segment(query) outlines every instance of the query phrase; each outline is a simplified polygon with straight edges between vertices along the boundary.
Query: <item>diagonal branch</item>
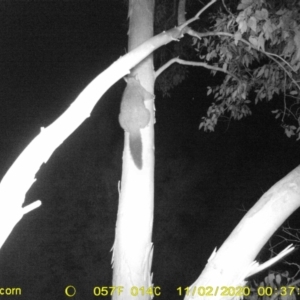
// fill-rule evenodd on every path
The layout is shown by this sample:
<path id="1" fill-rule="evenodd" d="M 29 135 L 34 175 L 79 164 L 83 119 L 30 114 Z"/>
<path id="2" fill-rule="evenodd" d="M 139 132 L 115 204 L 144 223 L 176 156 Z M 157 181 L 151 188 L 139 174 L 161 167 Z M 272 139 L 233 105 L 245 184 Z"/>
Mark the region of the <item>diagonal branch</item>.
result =
<path id="1" fill-rule="evenodd" d="M 191 23 L 198 20 L 201 14 L 206 10 L 213 4 L 218 0 L 213 0 L 210 2 L 199 11 L 195 16 L 184 23 L 178 27 L 179 29 L 183 30 L 185 28 Z"/>
<path id="2" fill-rule="evenodd" d="M 254 261 L 245 277 L 249 277 L 257 273 L 258 273 L 274 264 L 290 253 L 295 250 L 295 247 L 291 244 L 279 253 L 274 257 L 272 258 L 260 265 L 255 261 Z"/>
<path id="3" fill-rule="evenodd" d="M 194 17 L 180 26 L 161 33 L 151 38 L 116 61 L 109 67 L 95 78 L 78 96 L 66 111 L 51 124 L 46 128 L 41 128 L 41 132 L 34 138 L 19 156 L 1 180 L 0 189 L 0 248 L 14 227 L 19 221 L 25 213 L 37 207 L 42 203 L 38 200 L 33 204 L 24 208 L 22 206 L 27 192 L 35 181 L 35 176 L 42 164 L 46 163 L 56 148 L 60 146 L 68 136 L 72 134 L 90 115 L 94 107 L 108 88 L 121 78 L 128 74 L 132 68 L 160 47 L 169 43 L 182 37 L 184 28 L 192 22 L 198 19 L 202 12 L 217 0 L 213 0 L 207 5 Z"/>
<path id="4" fill-rule="evenodd" d="M 203 67 L 211 70 L 218 71 L 225 73 L 231 76 L 237 80 L 238 82 L 239 80 L 239 78 L 237 76 L 230 72 L 222 68 L 216 67 L 217 66 L 212 66 L 206 63 L 200 62 L 190 61 L 186 61 L 178 58 L 178 57 L 170 60 L 156 71 L 155 74 L 155 78 L 156 78 L 164 71 L 170 66 L 174 63 L 178 63 L 184 65 L 194 66 Z"/>

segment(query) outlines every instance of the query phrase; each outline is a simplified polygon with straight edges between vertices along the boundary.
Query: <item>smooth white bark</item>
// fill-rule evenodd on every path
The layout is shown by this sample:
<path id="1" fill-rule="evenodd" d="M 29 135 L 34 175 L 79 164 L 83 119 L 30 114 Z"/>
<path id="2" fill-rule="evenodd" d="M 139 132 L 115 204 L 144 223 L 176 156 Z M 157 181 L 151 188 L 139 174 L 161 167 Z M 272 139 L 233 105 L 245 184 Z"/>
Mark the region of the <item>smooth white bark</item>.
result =
<path id="1" fill-rule="evenodd" d="M 190 287 L 190 291 L 194 291 L 194 287 L 205 286 L 203 287 L 211 286 L 216 294 L 215 300 L 221 298 L 221 291 L 230 286 L 236 287 L 244 285 L 246 278 L 262 270 L 254 260 L 260 250 L 278 228 L 300 205 L 300 165 L 292 171 L 268 190 L 250 210 L 246 214 L 220 248 L 217 252 L 213 252 L 205 268 L 194 284 Z M 191 294 L 186 296 L 184 300 L 197 298 L 200 296 L 193 295 Z M 289 247 L 280 255 L 290 253 L 293 248 Z M 200 297 L 204 299 L 212 299 L 208 296 Z"/>
<path id="2" fill-rule="evenodd" d="M 33 139 L 13 164 L 4 176 L 1 182 L 0 187 L 0 248 L 14 227 L 22 217 L 24 213 L 22 206 L 24 202 L 26 194 L 35 180 L 35 175 L 43 163 L 46 163 L 56 148 L 71 134 L 82 124 L 85 119 L 89 117 L 94 107 L 104 93 L 116 82 L 130 72 L 130 70 L 154 51 L 158 48 L 181 37 L 185 24 L 181 26 L 170 30 L 157 35 L 148 40 L 116 61 L 107 69 L 95 78 L 79 95 L 70 106 L 59 118 L 46 128 L 41 128 L 41 133 Z"/>
<path id="3" fill-rule="evenodd" d="M 151 240 L 152 237 L 154 188 L 154 99 L 150 99 L 144 102 L 146 107 L 150 112 L 150 122 L 145 128 L 141 129 L 142 143 L 142 170 L 138 169 L 134 163 L 129 148 L 129 135 L 126 131 L 125 137 L 122 172 L 122 178 L 117 219 L 115 239 L 113 250 L 113 286 L 124 286 L 124 290 L 119 296 L 116 292 L 112 299 L 132 299 L 135 287 L 138 289 L 138 295 L 133 297 L 136 299 L 151 299 L 151 294 L 145 292 L 152 286 L 151 269 L 152 262 L 153 246 Z M 129 52 L 145 41 L 153 36 L 153 24 L 154 0 L 129 0 L 129 19 L 128 44 Z M 131 71 L 131 76 L 135 76 L 149 93 L 154 94 L 154 81 L 153 58 L 151 54 Z"/>

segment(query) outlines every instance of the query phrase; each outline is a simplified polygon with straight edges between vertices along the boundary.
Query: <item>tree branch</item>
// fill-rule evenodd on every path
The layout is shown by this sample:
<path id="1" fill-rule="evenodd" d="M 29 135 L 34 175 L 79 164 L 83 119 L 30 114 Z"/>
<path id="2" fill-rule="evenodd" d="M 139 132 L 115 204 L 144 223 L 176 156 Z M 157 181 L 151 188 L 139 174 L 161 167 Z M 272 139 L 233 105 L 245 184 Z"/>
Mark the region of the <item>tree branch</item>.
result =
<path id="1" fill-rule="evenodd" d="M 290 69 L 294 72 L 295 72 L 293 67 L 285 60 L 281 57 L 279 55 L 264 51 L 264 50 L 256 48 L 256 47 L 249 42 L 242 38 L 237 39 L 247 45 L 253 49 L 258 51 L 262 53 L 268 57 L 281 67 L 282 69 L 288 76 L 291 80 L 297 87 L 300 91 L 300 87 L 297 82 L 297 81 L 293 79 L 293 78 L 283 65 L 277 60 L 273 57 L 275 57 L 281 60 L 287 65 L 288 65 Z M 185 32 L 188 34 L 192 36 L 196 37 L 200 39 L 206 36 L 227 36 L 233 38 L 235 38 L 234 34 L 229 33 L 225 32 L 212 32 L 200 33 L 193 30 L 189 28 L 190 29 Z"/>
<path id="2" fill-rule="evenodd" d="M 152 53 L 158 48 L 182 37 L 184 28 L 190 23 L 196 20 L 206 8 L 217 1 L 213 0 L 200 11 L 197 15 L 180 26 L 161 33 L 151 38 L 122 57 L 95 78 L 78 96 L 66 111 L 51 124 L 46 128 L 41 128 L 41 132 L 37 135 L 23 151 L 3 177 L 0 186 L 0 248 L 12 230 L 25 213 L 39 206 L 42 202 L 38 201 L 31 206 L 24 208 L 22 206 L 27 192 L 35 181 L 35 176 L 41 165 L 47 162 L 54 151 L 71 133 L 77 129 L 86 118 L 90 117 L 91 112 L 96 104 L 109 87 L 122 77 L 129 73 L 132 68 Z"/>
<path id="3" fill-rule="evenodd" d="M 177 23 L 179 26 L 184 23 L 186 22 L 185 13 L 186 0 L 180 0 L 178 4 L 177 19 Z"/>
<path id="4" fill-rule="evenodd" d="M 199 19 L 200 15 L 213 4 L 218 0 L 213 0 L 210 2 L 199 11 L 195 16 L 184 23 L 178 27 L 181 31 L 182 30 L 186 27 L 191 23 Z"/>
<path id="5" fill-rule="evenodd" d="M 229 10 L 226 5 L 224 0 L 222 0 L 223 5 L 225 9 L 229 15 L 233 15 Z"/>
<path id="6" fill-rule="evenodd" d="M 170 60 L 156 71 L 155 74 L 155 78 L 156 78 L 171 65 L 174 63 L 178 63 L 183 65 L 196 66 L 203 67 L 211 70 L 218 71 L 225 73 L 231 76 L 237 80 L 238 82 L 239 80 L 239 78 L 237 76 L 230 72 L 221 68 L 214 66 L 212 66 L 206 63 L 200 62 L 190 61 L 186 61 L 178 58 L 178 57 Z"/>
<path id="7" fill-rule="evenodd" d="M 285 60 L 283 58 L 276 54 L 265 51 L 261 49 L 256 48 L 256 47 L 246 40 L 242 38 L 239 38 L 239 40 L 255 50 L 259 51 L 267 56 L 269 56 L 276 57 L 281 60 L 290 67 L 290 69 L 294 72 L 295 72 L 293 67 Z M 234 38 L 235 38 L 234 34 L 229 33 L 225 32 L 208 32 L 206 33 L 196 33 L 198 34 L 198 38 L 200 38 L 204 36 L 210 36 L 214 35 L 223 36 L 228 36 Z M 269 58 L 273 59 L 271 57 Z M 277 60 L 276 62 L 278 63 Z"/>
<path id="8" fill-rule="evenodd" d="M 274 257 L 272 258 L 260 265 L 255 261 L 253 263 L 250 268 L 249 273 L 245 276 L 248 277 L 249 277 L 257 273 L 258 273 L 274 264 L 280 260 L 285 256 L 288 254 L 290 254 L 294 249 L 295 251 L 295 247 L 291 244 L 279 253 Z"/>

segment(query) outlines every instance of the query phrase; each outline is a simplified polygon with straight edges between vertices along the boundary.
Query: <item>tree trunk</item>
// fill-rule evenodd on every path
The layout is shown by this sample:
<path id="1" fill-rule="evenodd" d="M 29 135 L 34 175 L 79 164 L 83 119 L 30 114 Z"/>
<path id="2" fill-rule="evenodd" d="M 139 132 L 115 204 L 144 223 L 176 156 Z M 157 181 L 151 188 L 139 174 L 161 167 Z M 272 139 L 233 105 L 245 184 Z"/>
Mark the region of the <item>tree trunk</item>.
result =
<path id="1" fill-rule="evenodd" d="M 42 164 L 47 162 L 51 155 L 60 144 L 81 125 L 84 120 L 90 117 L 91 112 L 104 93 L 117 81 L 130 72 L 128 71 L 154 52 L 158 48 L 175 40 L 180 39 L 183 35 L 183 30 L 188 23 L 183 25 L 161 33 L 149 39 L 127 54 L 115 62 L 108 68 L 96 77 L 78 96 L 66 111 L 60 116 L 50 125 L 46 128 L 41 128 L 41 132 L 34 138 L 19 156 L 1 180 L 0 189 L 0 228 L 4 229 L 0 231 L 0 248 L 4 242 L 24 214 L 39 206 L 41 202 L 37 201 L 23 208 L 22 206 L 27 192 L 35 181 L 35 175 Z M 149 139 L 145 139 L 144 152 L 145 165 L 151 165 L 151 161 L 154 161 L 153 152 L 153 146 L 151 142 L 151 127 L 153 123 L 153 105 L 146 103 L 146 105 L 152 114 L 152 118 L 149 126 L 143 132 L 149 131 Z M 128 152 L 125 146 L 123 168 L 127 168 L 128 158 Z M 135 175 L 136 181 L 134 187 L 139 186 L 139 176 Z M 149 171 L 148 175 L 153 178 L 153 166 Z M 125 171 L 124 169 L 123 184 L 126 187 L 125 180 Z M 153 193 L 153 189 L 150 185 L 146 191 L 149 190 Z M 144 85 L 150 91 L 154 88 Z M 150 143 L 152 147 L 146 146 Z M 147 153 L 146 149 L 151 152 Z"/>
<path id="2" fill-rule="evenodd" d="M 115 292 L 112 299 L 131 299 L 138 292 L 138 296 L 134 299 L 150 299 L 147 289 L 152 285 L 150 272 L 152 261 L 152 255 L 153 249 L 151 239 L 152 235 L 154 188 L 154 105 L 153 100 L 145 101 L 145 106 L 149 110 L 151 115 L 150 122 L 144 129 L 141 129 L 142 143 L 142 168 L 138 169 L 135 165 L 132 158 L 129 147 L 129 133 L 125 132 L 121 189 L 119 197 L 119 205 L 117 219 L 115 240 L 113 248 L 113 286 L 124 286 L 124 291 L 119 295 Z M 128 46 L 129 52 L 153 36 L 153 22 L 154 0 L 130 0 L 129 5 L 129 41 Z M 130 76 L 135 76 L 140 82 L 144 89 L 153 94 L 154 88 L 154 76 L 152 55 L 150 55 L 133 69 Z"/>
<path id="3" fill-rule="evenodd" d="M 201 299 L 211 299 L 209 292 L 217 296 L 213 299 L 223 298 L 220 292 L 226 292 L 227 287 L 233 287 L 237 293 L 239 287 L 244 286 L 246 278 L 264 269 L 256 263 L 253 261 L 261 249 L 279 227 L 300 205 L 300 165 L 292 171 L 268 190 L 253 207 L 249 210 L 217 252 L 214 251 L 202 273 L 193 285 L 189 289 L 189 293 L 184 300 L 198 298 L 201 292 Z M 201 286 L 207 289 L 205 291 L 196 289 Z M 289 253 L 294 248 L 288 248 L 285 253 Z M 213 288 L 209 291 L 206 287 Z"/>

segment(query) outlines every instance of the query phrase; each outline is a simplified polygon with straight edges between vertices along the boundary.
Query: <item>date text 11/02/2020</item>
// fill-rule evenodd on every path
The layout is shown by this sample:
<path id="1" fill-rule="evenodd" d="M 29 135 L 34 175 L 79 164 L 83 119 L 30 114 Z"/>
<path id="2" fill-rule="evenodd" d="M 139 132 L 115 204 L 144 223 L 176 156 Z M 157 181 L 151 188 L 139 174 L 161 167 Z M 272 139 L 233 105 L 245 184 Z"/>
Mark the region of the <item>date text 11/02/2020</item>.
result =
<path id="1" fill-rule="evenodd" d="M 250 287 L 244 286 L 236 286 L 238 287 L 228 286 L 215 287 L 209 286 L 200 286 L 198 287 L 194 286 L 192 287 L 178 287 L 177 289 L 179 296 L 183 295 L 183 294 L 187 295 L 196 296 L 220 296 L 227 297 L 225 296 L 238 297 L 246 297 L 253 293 L 253 290 L 251 291 Z M 296 286 L 284 286 L 276 288 L 271 287 L 267 286 L 261 286 L 256 289 L 256 293 L 260 296 L 273 296 L 274 294 L 282 296 L 286 296 L 294 294 L 300 295 L 300 288 Z"/>

